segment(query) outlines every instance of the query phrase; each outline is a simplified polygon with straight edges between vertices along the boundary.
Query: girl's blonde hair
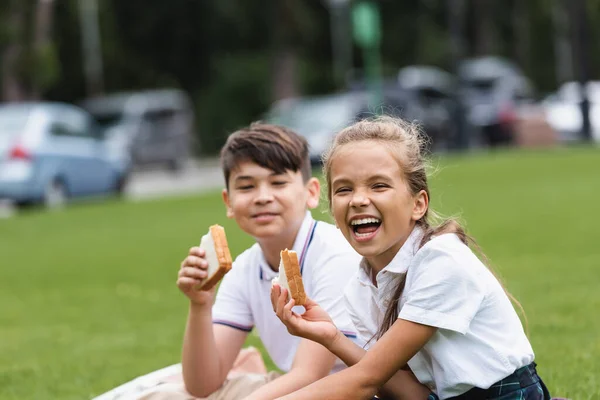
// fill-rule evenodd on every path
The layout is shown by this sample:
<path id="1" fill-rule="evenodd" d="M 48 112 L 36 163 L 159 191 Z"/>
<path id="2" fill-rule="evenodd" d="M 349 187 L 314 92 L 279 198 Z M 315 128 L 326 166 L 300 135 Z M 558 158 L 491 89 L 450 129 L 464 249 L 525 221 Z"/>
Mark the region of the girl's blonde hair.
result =
<path id="1" fill-rule="evenodd" d="M 339 132 L 335 137 L 331 146 L 323 155 L 323 172 L 326 178 L 327 186 L 327 195 L 330 207 L 332 198 L 331 187 L 331 165 L 339 149 L 344 145 L 364 141 L 376 142 L 386 146 L 399 164 L 404 175 L 405 180 L 412 195 L 416 195 L 423 189 L 431 199 L 426 172 L 429 167 L 425 153 L 428 146 L 428 139 L 420 130 L 417 124 L 386 116 L 380 116 L 359 121 Z M 443 219 L 432 210 L 428 209 L 420 220 L 415 223 L 425 232 L 419 245 L 419 249 L 435 236 L 447 233 L 455 233 L 464 244 L 474 247 L 483 259 L 484 263 L 488 264 L 487 259 L 481 250 L 455 218 Z M 383 322 L 375 336 L 378 340 L 396 321 L 399 312 L 399 300 L 403 291 L 405 283 L 404 278 L 394 290 L 390 305 L 386 311 Z M 508 296 L 523 311 L 522 307 L 510 293 L 505 290 Z"/>

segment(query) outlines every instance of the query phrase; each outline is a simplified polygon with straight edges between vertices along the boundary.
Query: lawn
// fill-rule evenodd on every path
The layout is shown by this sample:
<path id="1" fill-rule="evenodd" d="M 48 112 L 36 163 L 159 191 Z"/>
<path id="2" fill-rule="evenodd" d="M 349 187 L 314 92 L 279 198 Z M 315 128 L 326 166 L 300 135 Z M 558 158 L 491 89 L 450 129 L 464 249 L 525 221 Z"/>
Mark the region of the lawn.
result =
<path id="1" fill-rule="evenodd" d="M 225 215 L 218 192 L 206 195 L 135 203 L 111 201 L 76 205 L 62 212 L 30 212 L 0 222 L 0 399 L 88 399 L 136 376 L 178 362 L 188 304 L 175 285 L 177 270 L 189 247 L 197 243 L 209 224 L 218 223 L 225 225 L 233 254 L 238 254 L 252 242 Z M 577 400 L 600 399 L 600 149 L 574 149 L 504 152 L 441 159 L 432 182 L 433 207 L 439 211 L 461 217 L 511 291 L 523 304 L 540 373 L 554 394 Z M 328 218 L 327 213 L 314 213 L 319 218 Z M 253 334 L 248 341 L 259 344 Z"/>

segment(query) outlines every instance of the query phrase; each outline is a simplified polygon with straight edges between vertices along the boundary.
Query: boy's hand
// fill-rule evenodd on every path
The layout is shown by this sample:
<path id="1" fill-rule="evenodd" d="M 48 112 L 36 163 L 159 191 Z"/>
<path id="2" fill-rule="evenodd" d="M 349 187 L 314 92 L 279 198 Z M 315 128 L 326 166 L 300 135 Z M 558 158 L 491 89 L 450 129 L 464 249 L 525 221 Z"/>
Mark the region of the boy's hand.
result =
<path id="1" fill-rule="evenodd" d="M 327 348 L 336 340 L 339 333 L 337 328 L 330 317 L 318 304 L 307 297 L 304 307 L 306 311 L 301 315 L 291 311 L 295 304 L 293 299 L 286 303 L 288 296 L 287 289 L 281 287 L 275 283 L 271 290 L 271 300 L 275 313 L 285 326 L 290 334 L 308 339 L 321 344 Z"/>
<path id="2" fill-rule="evenodd" d="M 214 299 L 215 287 L 207 291 L 194 289 L 203 279 L 207 277 L 207 273 L 208 263 L 205 258 L 205 251 L 197 247 L 192 247 L 189 251 L 189 255 L 182 261 L 177 280 L 177 285 L 182 292 L 187 296 L 194 305 L 212 307 Z"/>

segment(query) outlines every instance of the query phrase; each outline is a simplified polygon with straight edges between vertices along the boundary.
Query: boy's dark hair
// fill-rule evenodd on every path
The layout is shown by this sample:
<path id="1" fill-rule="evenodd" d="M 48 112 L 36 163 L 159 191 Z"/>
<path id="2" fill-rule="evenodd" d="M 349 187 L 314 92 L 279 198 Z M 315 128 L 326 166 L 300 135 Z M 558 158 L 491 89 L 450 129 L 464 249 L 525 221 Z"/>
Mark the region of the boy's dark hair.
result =
<path id="1" fill-rule="evenodd" d="M 230 135 L 221 151 L 221 164 L 224 175 L 226 187 L 229 188 L 229 178 L 232 171 L 241 163 L 247 161 L 253 162 L 264 168 L 269 169 L 279 174 L 289 170 L 294 172 L 301 171 L 304 183 L 308 181 L 312 175 L 311 166 L 308 151 L 308 144 L 306 139 L 289 129 L 282 126 L 257 122 L 252 124 L 248 127 L 239 130 Z"/>

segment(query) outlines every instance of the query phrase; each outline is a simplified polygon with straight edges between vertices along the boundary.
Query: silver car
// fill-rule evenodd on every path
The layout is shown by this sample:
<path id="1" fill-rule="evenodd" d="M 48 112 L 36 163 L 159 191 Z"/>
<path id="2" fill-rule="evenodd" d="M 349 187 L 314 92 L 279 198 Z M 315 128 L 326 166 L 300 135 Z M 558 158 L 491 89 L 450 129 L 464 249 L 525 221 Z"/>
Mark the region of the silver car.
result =
<path id="1" fill-rule="evenodd" d="M 180 170 L 190 158 L 194 135 L 194 116 L 192 104 L 185 92 L 173 89 L 115 93 L 101 97 L 88 99 L 82 103 L 82 107 L 92 114 L 101 130 L 114 148 L 120 148 L 129 153 L 135 166 L 143 166 L 161 164 L 172 170 Z"/>
<path id="2" fill-rule="evenodd" d="M 90 115 L 78 107 L 60 103 L 25 103 L 0 106 L 0 199 L 8 199 L 20 204 L 42 203 L 50 207 L 62 205 L 70 198 L 118 193 L 123 191 L 129 170 L 130 160 L 121 154 L 111 152 L 104 139 L 96 128 Z"/>

